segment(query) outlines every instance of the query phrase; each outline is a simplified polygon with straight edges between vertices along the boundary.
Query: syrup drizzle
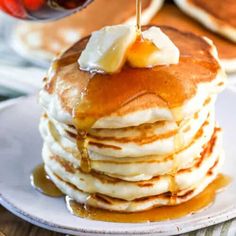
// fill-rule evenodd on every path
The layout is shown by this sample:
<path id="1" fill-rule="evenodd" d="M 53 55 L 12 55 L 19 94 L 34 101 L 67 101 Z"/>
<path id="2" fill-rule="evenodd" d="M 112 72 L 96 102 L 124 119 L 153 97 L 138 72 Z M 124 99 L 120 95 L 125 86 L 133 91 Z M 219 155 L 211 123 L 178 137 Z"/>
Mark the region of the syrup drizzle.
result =
<path id="1" fill-rule="evenodd" d="M 85 92 L 81 94 L 81 98 L 79 103 L 74 110 L 73 114 L 73 118 L 74 124 L 77 130 L 77 147 L 80 153 L 81 158 L 80 159 L 80 164 L 81 168 L 85 173 L 89 173 L 91 170 L 91 162 L 89 156 L 88 149 L 89 141 L 88 137 L 88 133 L 91 128 L 96 121 L 96 119 L 91 116 L 87 117 L 78 115 L 78 114 L 82 114 L 78 111 L 86 111 L 89 107 L 89 101 L 86 100 L 86 94 L 87 90 Z M 137 34 L 141 36 L 141 21 L 142 1 L 140 0 L 136 0 L 136 16 Z"/>
<path id="2" fill-rule="evenodd" d="M 77 129 L 77 147 L 80 153 L 81 158 L 80 159 L 80 166 L 82 171 L 86 173 L 89 173 L 91 170 L 91 165 L 88 152 L 88 146 L 89 142 L 87 134 L 87 131 Z"/>
<path id="3" fill-rule="evenodd" d="M 178 185 L 175 178 L 176 174 L 178 170 L 179 163 L 178 162 L 177 155 L 174 153 L 177 153 L 181 148 L 183 144 L 182 135 L 180 131 L 180 125 L 177 121 L 177 132 L 175 136 L 174 137 L 174 149 L 173 160 L 173 164 L 172 169 L 170 173 L 170 178 L 169 182 L 171 195 L 170 201 L 170 205 L 175 205 L 176 201 L 176 195 L 179 189 L 178 190 Z M 174 118 L 177 119 L 177 117 Z"/>
<path id="4" fill-rule="evenodd" d="M 31 185 L 37 190 L 42 193 L 51 197 L 60 197 L 64 195 L 56 186 L 50 179 L 46 172 L 44 168 L 44 164 L 40 164 L 34 169 L 30 177 L 31 181 Z"/>
<path id="5" fill-rule="evenodd" d="M 136 23 L 137 31 L 138 35 L 141 35 L 141 21 L 142 5 L 142 0 L 136 0 Z"/>
<path id="6" fill-rule="evenodd" d="M 215 198 L 216 193 L 220 190 L 226 187 L 231 182 L 231 178 L 225 175 L 219 174 L 217 178 L 201 193 L 192 199 L 186 202 L 179 205 L 171 206 L 167 206 L 154 208 L 146 211 L 133 213 L 122 213 L 109 211 L 101 209 L 94 208 L 89 206 L 80 204 L 75 201 L 67 196 L 65 197 L 68 210 L 73 214 L 80 217 L 85 218 L 96 220 L 104 221 L 117 222 L 128 222 L 133 223 L 155 221 L 160 221 L 170 219 L 175 219 L 201 210 L 213 203 Z M 34 170 L 31 175 L 31 183 L 34 188 L 42 193 L 47 195 L 51 197 L 60 197 L 64 195 L 55 185 L 49 178 L 46 173 L 44 168 L 44 164 L 39 164 Z M 173 195 L 170 204 L 175 204 L 176 197 L 177 196 Z"/>
<path id="7" fill-rule="evenodd" d="M 77 216 L 90 219 L 102 221 L 113 222 L 124 222 L 128 223 L 149 222 L 160 221 L 174 219 L 182 217 L 196 212 L 206 208 L 209 204 L 213 203 L 217 192 L 228 185 L 230 183 L 231 179 L 227 176 L 219 174 L 217 178 L 201 193 L 192 199 L 184 203 L 178 205 L 172 206 L 157 207 L 147 211 L 131 213 L 122 213 L 109 211 L 95 208 L 79 204 L 69 197 L 66 197 L 66 201 L 67 207 L 71 213 Z"/>
<path id="8" fill-rule="evenodd" d="M 73 113 L 73 121 L 77 131 L 77 147 L 80 153 L 80 166 L 82 171 L 88 174 L 91 170 L 91 162 L 89 156 L 88 149 L 89 141 L 88 137 L 88 133 L 90 129 L 93 125 L 95 123 L 96 119 L 91 117 L 86 117 L 80 116 L 78 115 L 79 111 L 83 111 L 86 110 L 86 103 L 87 105 L 86 99 L 81 99 L 81 101 L 76 107 Z"/>

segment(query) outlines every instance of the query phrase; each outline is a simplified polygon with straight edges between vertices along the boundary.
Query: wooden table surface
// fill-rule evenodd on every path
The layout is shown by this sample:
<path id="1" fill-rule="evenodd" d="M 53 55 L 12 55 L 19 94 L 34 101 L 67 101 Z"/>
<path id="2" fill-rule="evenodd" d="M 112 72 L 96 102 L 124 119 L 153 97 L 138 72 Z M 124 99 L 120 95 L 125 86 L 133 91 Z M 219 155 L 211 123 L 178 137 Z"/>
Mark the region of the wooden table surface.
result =
<path id="1" fill-rule="evenodd" d="M 43 229 L 33 225 L 19 218 L 6 210 L 1 206 L 0 207 L 0 236 L 66 236 L 63 234 L 61 234 Z"/>

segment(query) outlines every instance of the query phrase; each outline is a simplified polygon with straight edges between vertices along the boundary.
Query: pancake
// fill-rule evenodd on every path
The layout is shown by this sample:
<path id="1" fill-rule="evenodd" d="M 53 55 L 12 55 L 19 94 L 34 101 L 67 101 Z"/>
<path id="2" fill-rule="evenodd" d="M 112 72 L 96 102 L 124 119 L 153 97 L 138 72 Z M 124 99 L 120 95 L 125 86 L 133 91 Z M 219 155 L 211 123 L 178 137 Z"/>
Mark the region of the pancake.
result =
<path id="1" fill-rule="evenodd" d="M 147 210 L 155 207 L 176 205 L 187 201 L 191 199 L 197 195 L 205 189 L 216 177 L 219 172 L 219 170 L 222 165 L 223 159 L 223 154 L 219 160 L 213 168 L 207 174 L 201 181 L 201 185 L 196 186 L 192 188 L 183 191 L 179 191 L 175 197 L 175 204 L 171 203 L 171 194 L 162 194 L 150 197 L 144 198 L 139 199 L 131 201 L 126 201 L 115 198 L 108 197 L 100 194 L 94 194 L 90 195 L 83 192 L 78 189 L 74 186 L 64 181 L 54 174 L 47 167 L 47 172 L 52 180 L 56 183 L 57 187 L 61 189 L 61 191 L 68 194 L 73 199 L 80 203 L 86 202 L 86 205 L 93 206 L 93 207 L 105 209 L 110 211 L 127 212 L 135 212 Z"/>
<path id="2" fill-rule="evenodd" d="M 59 189 L 66 195 L 82 204 L 114 211 L 131 212 L 146 210 L 154 207 L 176 205 L 189 200 L 201 192 L 216 178 L 223 161 L 223 155 L 221 131 L 216 124 L 214 107 L 217 94 L 224 88 L 226 77 L 220 65 L 215 46 L 209 39 L 204 38 L 169 27 L 161 27 L 180 50 L 180 60 L 178 64 L 142 69 L 132 68 L 127 64 L 118 72 L 114 74 L 99 74 L 86 72 L 79 69 L 77 61 L 89 38 L 82 39 L 56 59 L 51 66 L 39 96 L 39 101 L 44 109 L 39 128 L 44 142 L 42 154 L 46 172 Z"/>
<path id="3" fill-rule="evenodd" d="M 219 1 L 221 0 L 207 0 L 209 1 L 201 0 L 174 0 L 181 9 L 189 15 L 196 19 L 205 26 L 209 29 L 221 35 L 234 42 L 236 42 L 236 2 L 233 0 Z"/>
<path id="4" fill-rule="evenodd" d="M 165 130 L 165 126 L 163 126 L 163 122 L 159 122 L 142 126 L 132 127 L 128 137 L 127 134 L 127 129 L 102 130 L 94 130 L 92 129 L 88 135 L 89 142 L 88 146 L 88 150 L 104 156 L 121 157 L 128 157 L 130 156 L 135 157 L 151 155 L 168 155 L 187 146 L 205 123 L 209 114 L 209 125 L 213 123 L 214 125 L 214 112 L 209 113 L 208 107 L 197 113 L 197 117 L 194 117 L 188 120 L 183 121 L 179 126 L 178 131 L 176 127 L 174 130 Z M 47 118 L 43 118 L 41 123 L 42 129 L 42 134 L 46 128 L 48 130 L 45 132 L 50 133 L 53 139 L 60 141 L 62 145 L 72 149 L 77 150 L 76 141 L 76 134 L 69 133 L 60 127 L 60 124 Z M 113 132 L 111 136 L 104 137 L 98 135 L 102 133 L 110 133 Z M 180 139 L 178 147 L 175 147 L 175 143 L 177 139 Z M 172 126 L 176 125 L 175 122 L 164 122 L 167 123 L 172 124 Z M 134 131 L 140 134 L 134 137 Z M 160 127 L 162 127 L 162 133 L 160 133 Z M 96 138 L 93 134 L 96 133 Z"/>
<path id="5" fill-rule="evenodd" d="M 88 175 L 75 168 L 68 163 L 61 160 L 59 156 L 54 156 L 46 149 L 44 149 L 43 154 L 44 161 L 46 165 L 45 169 L 54 182 L 61 190 L 81 203 L 86 203 L 87 199 L 91 200 L 89 196 L 95 193 L 99 196 L 103 195 L 105 200 L 113 202 L 114 206 L 109 204 L 106 209 L 124 211 L 132 211 L 145 210 L 157 205 L 170 205 L 170 196 L 165 199 L 165 201 L 160 201 L 162 198 L 164 193 L 169 193 L 171 186 L 171 175 L 164 175 L 153 178 L 147 181 L 137 181 L 135 182 L 123 181 L 113 178 L 108 178 L 101 174 L 95 173 Z M 212 179 L 207 175 L 216 167 L 213 179 L 219 171 L 222 162 L 221 144 L 219 131 L 217 130 L 210 141 L 211 144 L 202 152 L 202 155 L 198 162 L 197 161 L 193 167 L 178 171 L 175 177 L 177 184 L 177 196 L 185 195 L 184 193 L 194 189 L 195 194 L 190 194 L 190 198 L 208 185 L 210 181 L 205 180 L 202 187 L 202 180 L 199 184 L 199 180 Z M 92 206 L 97 206 L 101 204 L 95 197 L 93 200 Z M 187 199 L 179 197 L 175 204 L 178 204 Z M 118 207 L 116 205 L 118 201 Z M 127 210 L 127 205 L 129 206 Z"/>
<path id="6" fill-rule="evenodd" d="M 104 173 L 109 176 L 114 176 L 118 178 L 131 181 L 144 180 L 150 179 L 154 176 L 169 173 L 172 171 L 174 165 L 176 169 L 186 168 L 190 166 L 195 160 L 199 158 L 205 144 L 210 140 L 213 133 L 215 124 L 214 119 L 214 113 L 212 112 L 205 122 L 192 139 L 188 140 L 189 144 L 178 151 L 174 150 L 170 153 L 163 155 L 158 155 L 154 153 L 159 151 L 160 145 L 156 145 L 156 148 L 151 155 L 136 156 L 124 157 L 120 156 L 116 158 L 109 156 L 102 155 L 93 151 L 88 147 L 89 154 L 91 161 L 91 168 L 96 171 Z M 55 136 L 55 131 L 50 129 L 49 122 L 46 118 L 42 118 L 40 126 L 41 135 L 44 138 L 45 144 L 50 151 L 56 155 L 71 163 L 76 167 L 80 167 L 80 156 L 77 151 L 76 140 L 69 141 L 68 139 L 64 139 L 58 132 Z M 159 139 L 160 144 L 164 143 L 165 139 Z"/>
<path id="7" fill-rule="evenodd" d="M 162 120 L 181 120 L 185 117 L 191 116 L 201 108 L 209 96 L 216 94 L 221 91 L 224 87 L 226 77 L 218 62 L 218 59 L 215 47 L 207 41 L 190 33 L 184 33 L 169 27 L 162 27 L 163 31 L 171 38 L 178 47 L 180 51 L 180 61 L 178 65 L 162 66 L 156 67 L 152 69 L 133 69 L 127 66 L 119 73 L 111 75 L 95 75 L 82 71 L 78 70 L 77 61 L 79 55 L 88 41 L 88 38 L 81 40 L 54 62 L 50 70 L 43 89 L 40 93 L 40 102 L 49 116 L 60 122 L 68 124 L 73 124 L 72 119 L 72 112 L 78 102 L 85 85 L 87 87 L 87 97 L 94 106 L 90 106 L 92 112 L 86 115 L 87 119 L 90 115 L 97 118 L 92 128 L 118 128 L 136 126 L 145 123 L 151 123 Z M 184 43 L 188 39 L 188 44 Z M 99 85 L 99 90 L 95 88 Z"/>
<path id="8" fill-rule="evenodd" d="M 169 3 L 165 3 L 161 10 L 156 15 L 151 21 L 151 23 L 156 24 L 160 24 L 172 26 L 184 31 L 188 31 L 192 32 L 201 36 L 205 36 L 211 39 L 214 43 L 217 48 L 219 55 L 220 60 L 224 69 L 230 73 L 236 71 L 236 43 L 228 40 L 208 30 L 202 26 L 196 21 L 186 15 L 181 11 L 173 4 Z"/>
<path id="9" fill-rule="evenodd" d="M 91 32 L 107 25 L 126 23 L 133 23 L 135 19 L 135 0 L 125 1 L 127 0 L 96 0 L 87 7 L 87 8 L 76 14 L 55 22 L 46 23 L 20 23 L 17 27 L 12 39 L 12 44 L 16 51 L 30 59 L 36 56 L 45 60 L 50 60 L 78 40 L 90 34 Z M 162 0 L 143 0 L 143 6 L 142 23 L 146 25 L 159 9 L 164 1 Z"/>

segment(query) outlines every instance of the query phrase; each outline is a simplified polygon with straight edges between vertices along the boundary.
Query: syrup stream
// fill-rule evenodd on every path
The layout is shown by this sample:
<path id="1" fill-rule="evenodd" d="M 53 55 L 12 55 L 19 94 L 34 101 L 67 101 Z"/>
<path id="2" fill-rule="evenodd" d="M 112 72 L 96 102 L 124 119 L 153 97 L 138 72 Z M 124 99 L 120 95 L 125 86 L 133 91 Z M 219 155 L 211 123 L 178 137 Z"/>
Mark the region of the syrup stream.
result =
<path id="1" fill-rule="evenodd" d="M 136 21 L 137 31 L 140 36 L 141 33 L 141 20 L 142 4 L 142 0 L 136 0 Z"/>

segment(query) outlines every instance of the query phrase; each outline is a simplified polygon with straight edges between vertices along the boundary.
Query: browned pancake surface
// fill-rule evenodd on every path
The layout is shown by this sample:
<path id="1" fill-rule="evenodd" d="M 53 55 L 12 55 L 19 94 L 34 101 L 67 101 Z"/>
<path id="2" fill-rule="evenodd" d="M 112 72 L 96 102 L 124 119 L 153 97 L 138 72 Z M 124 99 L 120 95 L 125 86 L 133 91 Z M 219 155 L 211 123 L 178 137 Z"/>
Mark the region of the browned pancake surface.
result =
<path id="1" fill-rule="evenodd" d="M 151 23 L 156 24 L 171 25 L 169 26 L 175 27 L 181 30 L 188 31 L 195 33 L 199 35 L 208 37 L 209 38 L 213 41 L 216 46 L 218 50 L 219 56 L 222 59 L 236 59 L 236 43 L 234 43 L 220 36 L 213 33 L 206 29 L 196 21 L 192 19 L 186 15 L 181 11 L 173 4 L 165 4 L 164 6 L 159 13 L 155 16 L 151 22 Z M 207 2 L 209 1 L 204 1 Z"/>
<path id="2" fill-rule="evenodd" d="M 115 113 L 122 115 L 135 111 L 142 110 L 154 107 L 167 107 L 172 108 L 180 106 L 185 102 L 196 94 L 196 88 L 199 83 L 210 82 L 215 79 L 219 69 L 219 65 L 215 58 L 210 53 L 211 48 L 205 40 L 190 33 L 184 33 L 169 27 L 162 27 L 162 29 L 170 38 L 180 50 L 180 60 L 177 65 L 163 66 L 157 66 L 153 68 L 142 69 L 132 68 L 127 65 L 123 67 L 119 73 L 109 75 L 93 74 L 79 70 L 79 66 L 77 61 L 89 38 L 82 39 L 66 52 L 55 62 L 53 66 L 55 74 L 51 81 L 45 84 L 45 88 L 50 94 L 57 93 L 65 110 L 71 113 L 80 100 L 81 96 L 81 92 L 85 92 L 82 105 L 80 104 L 79 112 L 86 117 L 92 117 L 96 119 Z"/>
<path id="3" fill-rule="evenodd" d="M 236 27 L 236 1 L 234 0 L 188 0 L 188 2 L 200 8 L 205 11 L 209 14 L 220 20 L 226 24 L 230 24 L 231 26 Z"/>

